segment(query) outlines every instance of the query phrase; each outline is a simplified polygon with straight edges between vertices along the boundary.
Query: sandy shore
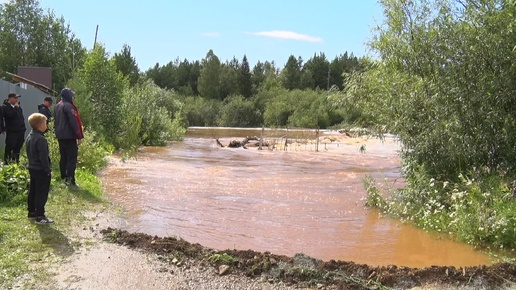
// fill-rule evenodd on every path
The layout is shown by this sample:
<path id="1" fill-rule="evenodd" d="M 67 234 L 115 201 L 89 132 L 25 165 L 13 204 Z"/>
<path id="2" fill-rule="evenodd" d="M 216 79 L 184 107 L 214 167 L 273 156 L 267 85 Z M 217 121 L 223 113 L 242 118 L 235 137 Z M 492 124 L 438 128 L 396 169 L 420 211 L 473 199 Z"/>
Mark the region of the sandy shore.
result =
<path id="1" fill-rule="evenodd" d="M 232 275 L 219 275 L 216 268 L 201 268 L 186 264 L 180 265 L 173 264 L 160 260 L 158 255 L 147 253 L 104 241 L 100 230 L 110 227 L 116 227 L 124 223 L 121 218 L 110 212 L 87 213 L 89 221 L 86 226 L 75 228 L 69 242 L 80 245 L 73 255 L 53 267 L 52 271 L 55 275 L 46 289 L 99 289 L 113 290 L 142 289 L 154 290 L 162 289 L 300 289 L 295 287 L 282 284 L 273 284 L 245 277 Z"/>

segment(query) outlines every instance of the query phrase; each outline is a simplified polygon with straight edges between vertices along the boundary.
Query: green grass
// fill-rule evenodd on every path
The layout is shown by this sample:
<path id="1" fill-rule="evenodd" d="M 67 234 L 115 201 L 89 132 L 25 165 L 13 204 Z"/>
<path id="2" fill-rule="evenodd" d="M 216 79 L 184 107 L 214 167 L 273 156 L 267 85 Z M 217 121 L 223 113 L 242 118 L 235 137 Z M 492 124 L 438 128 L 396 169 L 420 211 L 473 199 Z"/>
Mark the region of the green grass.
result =
<path id="1" fill-rule="evenodd" d="M 99 206 L 105 205 L 99 180 L 92 174 L 78 169 L 76 177 L 82 190 L 71 190 L 67 188 L 58 181 L 52 180 L 52 187 L 46 207 L 46 215 L 56 221 L 51 225 L 38 225 L 28 219 L 25 202 L 7 206 L 3 203 L 0 213 L 0 263 L 0 289 L 10 288 L 20 277 L 29 277 L 27 283 L 34 283 L 34 281 L 43 281 L 48 278 L 50 274 L 42 265 L 55 263 L 73 254 L 76 246 L 70 237 L 72 226 L 86 219 L 81 213 L 86 210 L 91 210 Z"/>

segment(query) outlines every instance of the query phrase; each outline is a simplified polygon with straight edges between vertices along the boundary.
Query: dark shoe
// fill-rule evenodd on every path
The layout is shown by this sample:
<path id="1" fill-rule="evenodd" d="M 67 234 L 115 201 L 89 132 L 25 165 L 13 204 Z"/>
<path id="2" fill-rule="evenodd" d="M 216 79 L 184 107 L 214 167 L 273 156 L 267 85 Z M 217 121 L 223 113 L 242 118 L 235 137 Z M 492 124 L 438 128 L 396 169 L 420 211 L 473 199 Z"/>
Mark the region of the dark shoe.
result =
<path id="1" fill-rule="evenodd" d="M 29 212 L 28 214 L 28 218 L 30 219 L 34 219 L 38 216 L 33 212 Z"/>
<path id="2" fill-rule="evenodd" d="M 48 218 L 44 216 L 42 217 L 37 217 L 35 221 L 36 224 L 50 224 L 54 222 L 53 220 Z"/>
<path id="3" fill-rule="evenodd" d="M 70 186 L 71 184 L 71 179 L 67 177 L 68 178 L 65 178 L 62 180 L 63 182 L 66 186 Z"/>

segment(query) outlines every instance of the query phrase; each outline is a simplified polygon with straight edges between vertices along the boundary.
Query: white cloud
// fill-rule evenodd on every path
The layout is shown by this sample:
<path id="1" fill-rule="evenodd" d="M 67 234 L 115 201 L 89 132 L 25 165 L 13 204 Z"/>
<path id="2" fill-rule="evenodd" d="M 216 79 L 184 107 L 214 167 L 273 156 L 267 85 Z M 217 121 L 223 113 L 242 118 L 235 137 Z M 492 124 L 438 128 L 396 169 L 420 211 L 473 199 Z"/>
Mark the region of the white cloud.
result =
<path id="1" fill-rule="evenodd" d="M 273 30 L 271 31 L 251 32 L 250 34 L 261 36 L 277 38 L 298 40 L 310 42 L 323 42 L 322 38 L 298 33 L 290 31 Z"/>
<path id="2" fill-rule="evenodd" d="M 218 32 L 206 32 L 201 34 L 204 36 L 209 37 L 219 37 L 220 35 L 220 33 Z"/>

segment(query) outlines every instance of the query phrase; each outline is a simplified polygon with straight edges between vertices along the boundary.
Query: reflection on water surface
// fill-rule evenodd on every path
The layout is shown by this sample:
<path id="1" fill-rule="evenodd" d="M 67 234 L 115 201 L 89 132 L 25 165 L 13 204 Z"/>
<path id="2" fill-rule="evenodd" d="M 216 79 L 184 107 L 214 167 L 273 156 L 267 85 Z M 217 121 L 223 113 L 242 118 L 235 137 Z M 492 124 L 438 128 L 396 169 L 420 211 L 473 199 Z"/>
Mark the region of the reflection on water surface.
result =
<path id="1" fill-rule="evenodd" d="M 415 267 L 438 265 L 467 266 L 491 263 L 488 256 L 476 251 L 472 247 L 430 234 L 379 215 L 377 211 L 364 207 L 365 197 L 362 178 L 366 173 L 378 178 L 387 178 L 391 184 L 400 185 L 397 153 L 398 145 L 390 139 L 383 143 L 377 140 L 351 139 L 325 145 L 326 149 L 319 152 L 303 151 L 277 151 L 235 148 L 220 148 L 215 145 L 214 137 L 227 142 L 244 136 L 259 135 L 261 130 L 213 129 L 190 129 L 185 140 L 166 147 L 144 147 L 137 158 L 124 163 L 114 161 L 105 171 L 102 179 L 108 195 L 124 207 L 128 230 L 163 236 L 178 236 L 188 241 L 219 249 L 236 248 L 290 255 L 300 252 L 325 260 L 346 260 L 374 265 L 401 265 Z M 365 153 L 360 153 L 359 149 L 362 144 L 367 144 Z"/>

